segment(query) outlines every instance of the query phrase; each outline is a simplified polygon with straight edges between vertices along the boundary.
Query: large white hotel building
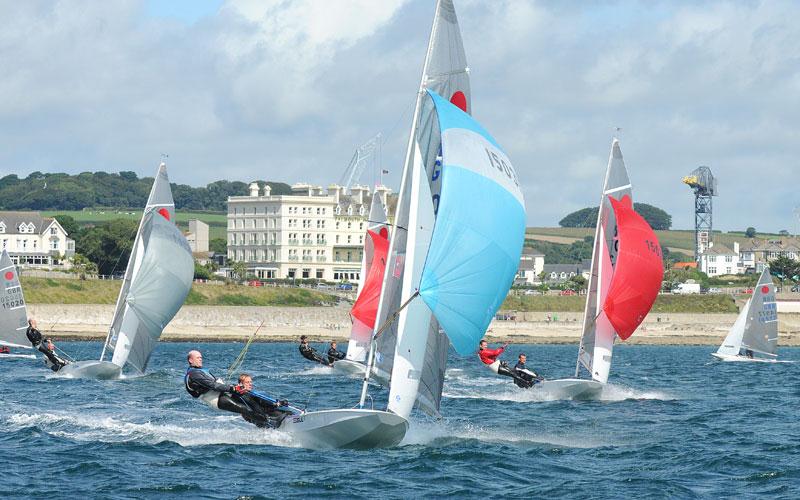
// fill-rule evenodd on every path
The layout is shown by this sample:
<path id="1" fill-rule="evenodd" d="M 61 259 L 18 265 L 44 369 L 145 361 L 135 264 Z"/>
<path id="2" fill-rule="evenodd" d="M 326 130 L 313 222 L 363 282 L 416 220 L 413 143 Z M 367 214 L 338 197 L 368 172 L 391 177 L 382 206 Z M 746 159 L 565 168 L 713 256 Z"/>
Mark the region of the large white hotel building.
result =
<path id="1" fill-rule="evenodd" d="M 228 239 L 227 254 L 229 261 L 245 262 L 250 272 L 261 279 L 316 279 L 330 281 L 355 281 L 359 279 L 366 224 L 372 196 L 379 195 L 385 208 L 391 201 L 390 190 L 384 186 L 377 186 L 372 194 L 367 186 L 354 185 L 347 194 L 342 186 L 331 185 L 324 194 L 322 187 L 299 183 L 292 185 L 292 195 L 271 195 L 271 188 L 266 185 L 262 188 L 256 183 L 251 183 L 249 196 L 233 196 L 228 198 Z"/>

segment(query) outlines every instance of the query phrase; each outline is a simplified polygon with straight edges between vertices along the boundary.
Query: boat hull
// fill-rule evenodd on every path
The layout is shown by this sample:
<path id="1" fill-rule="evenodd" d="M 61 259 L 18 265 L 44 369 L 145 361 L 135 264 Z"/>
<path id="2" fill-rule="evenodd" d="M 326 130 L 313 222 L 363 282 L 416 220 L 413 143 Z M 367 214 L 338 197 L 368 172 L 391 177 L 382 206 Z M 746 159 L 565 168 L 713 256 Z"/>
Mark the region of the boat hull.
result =
<path id="1" fill-rule="evenodd" d="M 346 375 L 353 376 L 353 375 L 363 377 L 365 370 L 365 365 L 362 363 L 345 359 L 335 361 L 333 365 L 333 369 L 334 373 Z"/>
<path id="2" fill-rule="evenodd" d="M 714 352 L 716 353 L 711 353 L 712 356 L 721 361 L 726 362 L 745 362 L 768 363 L 787 363 L 792 361 L 783 361 L 775 359 L 755 358 L 751 358 L 746 356 L 736 355 L 731 355 L 721 354 Z"/>
<path id="3" fill-rule="evenodd" d="M 305 447 L 318 449 L 331 448 L 365 449 L 382 448 L 395 446 L 401 442 L 408 428 L 408 422 L 405 418 L 386 411 L 359 409 L 341 409 L 312 412 L 287 417 L 280 426 L 280 430 L 290 433 L 297 442 Z"/>
<path id="4" fill-rule="evenodd" d="M 564 399 L 585 400 L 598 399 L 602 392 L 604 384 L 594 380 L 570 378 L 571 379 L 565 379 L 545 380 L 534 385 L 533 389 L 539 391 L 545 392 L 551 397 L 558 399 Z"/>
<path id="5" fill-rule="evenodd" d="M 79 378 L 103 380 L 118 379 L 121 374 L 121 367 L 113 363 L 106 361 L 96 361 L 80 361 L 67 364 L 58 371 L 58 375 L 70 378 Z"/>

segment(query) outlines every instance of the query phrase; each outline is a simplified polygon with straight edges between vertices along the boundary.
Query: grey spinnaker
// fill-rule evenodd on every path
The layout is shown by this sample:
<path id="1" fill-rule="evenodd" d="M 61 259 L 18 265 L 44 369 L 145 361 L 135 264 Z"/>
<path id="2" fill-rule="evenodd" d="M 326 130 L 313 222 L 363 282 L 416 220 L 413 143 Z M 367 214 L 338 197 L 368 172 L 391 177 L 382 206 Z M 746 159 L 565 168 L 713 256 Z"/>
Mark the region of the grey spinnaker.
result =
<path id="1" fill-rule="evenodd" d="M 194 261 L 186 239 L 174 223 L 174 205 L 165 164 L 162 163 L 155 178 L 133 246 L 104 351 L 101 360 L 109 353 L 113 353 L 110 361 L 121 368 L 128 365 L 141 374 L 145 370 L 150 356 L 163 330 L 183 303 L 190 290 L 194 269 Z"/>
<path id="2" fill-rule="evenodd" d="M 0 258 L 0 275 L 3 285 L 0 289 L 0 345 L 30 349 L 32 347 L 26 336 L 27 322 L 27 310 L 17 270 L 7 251 L 3 249 Z"/>

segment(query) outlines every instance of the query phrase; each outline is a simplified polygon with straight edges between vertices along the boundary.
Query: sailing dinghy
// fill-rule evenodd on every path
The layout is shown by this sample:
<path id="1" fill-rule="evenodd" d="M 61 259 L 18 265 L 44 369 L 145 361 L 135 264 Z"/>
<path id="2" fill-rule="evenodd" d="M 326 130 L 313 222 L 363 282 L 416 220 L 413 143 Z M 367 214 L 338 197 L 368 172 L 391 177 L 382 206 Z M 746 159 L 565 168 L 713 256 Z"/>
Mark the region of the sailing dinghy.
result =
<path id="1" fill-rule="evenodd" d="M 0 255 L 0 274 L 3 280 L 3 285 L 0 289 L 0 346 L 29 350 L 33 348 L 25 335 L 28 325 L 27 311 L 22 289 L 17 270 L 7 251 L 3 249 Z M 9 352 L 0 354 L 0 359 L 11 359 L 15 358 L 36 359 L 35 354 L 21 354 L 9 350 Z"/>
<path id="2" fill-rule="evenodd" d="M 330 446 L 368 448 L 397 445 L 405 435 L 413 408 L 438 417 L 449 339 L 459 354 L 470 355 L 503 301 L 517 271 L 525 230 L 525 208 L 516 173 L 502 148 L 471 116 L 468 71 L 456 14 L 451 0 L 438 0 L 410 134 L 377 315 L 378 330 L 373 334 L 359 408 L 307 413 L 286 419 L 280 428 L 292 433 L 299 442 Z M 385 410 L 365 409 L 369 379 L 374 371 L 390 377 L 388 406 Z"/>
<path id="3" fill-rule="evenodd" d="M 175 209 L 165 163 L 160 163 L 134 242 L 107 338 L 99 360 L 73 362 L 61 369 L 58 373 L 69 377 L 105 379 L 118 378 L 126 366 L 137 374 L 143 374 L 153 351 L 163 330 L 181 307 L 190 290 L 194 272 L 194 261 L 187 241 L 174 222 Z"/>
<path id="4" fill-rule="evenodd" d="M 775 295 L 775 286 L 768 268 L 765 268 L 760 276 L 752 296 L 742 309 L 730 331 L 717 351 L 711 355 L 720 360 L 728 362 L 779 362 L 777 358 L 778 326 L 777 307 Z"/>
<path id="5" fill-rule="evenodd" d="M 633 208 L 631 185 L 619 145 L 619 141 L 615 138 L 612 145 L 604 183 L 595 234 L 590 276 L 583 323 L 583 331 L 576 366 L 575 378 L 546 380 L 533 387 L 559 399 L 592 399 L 599 396 L 609 377 L 614 342 L 617 337 L 624 341 L 630 337 L 651 309 L 663 281 L 663 264 L 660 244 L 651 227 Z M 582 368 L 592 379 L 580 378 Z"/>
<path id="6" fill-rule="evenodd" d="M 378 305 L 382 289 L 389 243 L 389 229 L 386 211 L 379 196 L 374 194 L 368 218 L 367 231 L 362 262 L 361 279 L 357 298 L 351 310 L 352 325 L 351 334 L 345 359 L 336 361 L 333 365 L 333 369 L 350 375 L 358 375 L 363 377 L 365 369 L 365 363 L 371 340 L 375 327 Z"/>

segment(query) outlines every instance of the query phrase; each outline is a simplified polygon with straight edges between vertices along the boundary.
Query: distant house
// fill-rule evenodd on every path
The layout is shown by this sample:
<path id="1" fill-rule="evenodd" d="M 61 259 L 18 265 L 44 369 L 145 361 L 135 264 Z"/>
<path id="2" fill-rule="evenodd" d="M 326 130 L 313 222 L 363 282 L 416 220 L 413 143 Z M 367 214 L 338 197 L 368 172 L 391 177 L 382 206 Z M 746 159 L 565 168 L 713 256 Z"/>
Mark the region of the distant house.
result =
<path id="1" fill-rule="evenodd" d="M 545 273 L 545 282 L 548 284 L 561 284 L 567 281 L 572 277 L 579 275 L 585 276 L 583 274 L 589 272 L 584 266 L 583 264 L 546 264 L 542 267 Z"/>
<path id="2" fill-rule="evenodd" d="M 718 243 L 710 242 L 708 247 L 700 254 L 699 265 L 699 270 L 710 276 L 717 276 L 744 273 L 744 269 L 740 266 L 740 250 L 738 242 L 734 242 L 732 249 Z"/>
<path id="3" fill-rule="evenodd" d="M 188 243 L 193 253 L 208 253 L 209 249 L 209 225 L 197 219 L 188 219 L 189 229 L 185 234 Z"/>
<path id="4" fill-rule="evenodd" d="M 739 255 L 740 265 L 744 272 L 753 272 L 760 273 L 767 265 L 769 261 L 782 257 L 786 257 L 795 260 L 800 260 L 800 240 L 797 238 L 790 238 L 787 237 L 779 239 L 753 239 L 741 245 L 739 249 Z"/>
<path id="5" fill-rule="evenodd" d="M 677 262 L 673 264 L 671 269 L 674 270 L 681 270 L 696 269 L 697 267 L 697 262 L 693 261 L 689 262 Z"/>
<path id="6" fill-rule="evenodd" d="M 69 238 L 66 232 L 56 219 L 43 217 L 39 212 L 27 211 L 0 212 L 0 245 L 7 251 L 15 264 L 38 268 L 69 267 L 68 259 L 75 254 L 75 241 Z"/>
<path id="7" fill-rule="evenodd" d="M 539 275 L 544 269 L 545 255 L 530 247 L 523 247 L 523 251 L 520 260 L 518 272 L 514 282 L 517 284 L 527 284 L 529 285 L 540 282 Z"/>

